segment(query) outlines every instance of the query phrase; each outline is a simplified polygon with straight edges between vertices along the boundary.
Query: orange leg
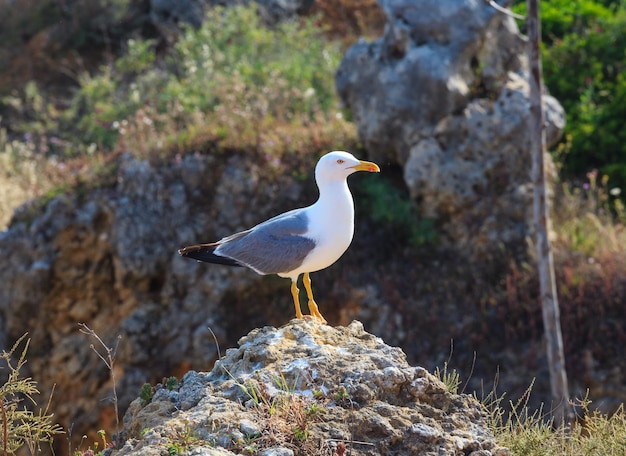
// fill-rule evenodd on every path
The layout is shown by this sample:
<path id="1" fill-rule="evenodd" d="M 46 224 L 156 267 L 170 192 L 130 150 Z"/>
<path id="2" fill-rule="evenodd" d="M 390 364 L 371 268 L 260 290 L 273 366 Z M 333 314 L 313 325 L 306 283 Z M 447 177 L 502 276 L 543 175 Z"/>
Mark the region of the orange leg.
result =
<path id="1" fill-rule="evenodd" d="M 319 311 L 318 307 L 314 300 L 311 286 L 311 282 L 310 278 L 309 273 L 304 273 L 303 280 L 305 288 L 307 293 L 308 299 L 308 305 L 311 316 L 312 316 L 319 320 L 323 323 L 326 323 L 326 321 Z"/>
<path id="2" fill-rule="evenodd" d="M 303 314 L 302 314 L 299 302 L 299 290 L 297 286 L 297 277 L 296 280 L 292 280 L 291 291 L 293 297 L 296 315 L 296 318 L 300 318 L 301 319 L 303 318 Z"/>

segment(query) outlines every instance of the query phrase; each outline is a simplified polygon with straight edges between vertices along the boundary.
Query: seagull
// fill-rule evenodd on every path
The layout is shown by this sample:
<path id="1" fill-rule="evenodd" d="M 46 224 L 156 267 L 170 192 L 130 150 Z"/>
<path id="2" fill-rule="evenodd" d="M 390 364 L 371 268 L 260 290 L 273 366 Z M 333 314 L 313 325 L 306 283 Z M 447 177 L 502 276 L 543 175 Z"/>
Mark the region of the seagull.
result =
<path id="1" fill-rule="evenodd" d="M 199 261 L 225 265 L 246 267 L 262 275 L 272 274 L 291 279 L 291 290 L 297 318 L 304 318 L 299 302 L 298 278 L 303 274 L 303 283 L 307 293 L 310 318 L 326 323 L 314 299 L 309 274 L 326 268 L 335 263 L 349 247 L 354 234 L 354 202 L 347 183 L 347 177 L 357 171 L 380 172 L 379 166 L 374 163 L 358 159 L 346 151 L 331 151 L 320 158 L 315 169 L 315 177 L 319 192 L 319 199 L 310 206 L 289 211 L 269 219 L 249 229 L 231 235 L 212 243 L 192 245 L 179 249 L 179 254 Z"/>

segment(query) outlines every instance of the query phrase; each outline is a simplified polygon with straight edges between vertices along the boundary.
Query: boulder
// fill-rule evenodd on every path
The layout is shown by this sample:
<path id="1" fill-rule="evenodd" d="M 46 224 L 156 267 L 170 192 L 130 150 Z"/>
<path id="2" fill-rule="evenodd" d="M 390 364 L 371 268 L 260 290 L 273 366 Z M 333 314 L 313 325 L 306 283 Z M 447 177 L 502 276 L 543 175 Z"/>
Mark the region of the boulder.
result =
<path id="1" fill-rule="evenodd" d="M 124 445 L 111 456 L 166 454 L 174 447 L 192 454 L 221 455 L 246 454 L 276 455 L 351 454 L 355 456 L 391 454 L 400 456 L 441 455 L 508 456 L 508 450 L 498 446 L 488 426 L 488 412 L 472 396 L 449 392 L 445 385 L 423 368 L 409 366 L 401 349 L 386 345 L 380 338 L 366 332 L 360 322 L 355 321 L 346 327 L 332 327 L 309 320 L 293 320 L 281 328 L 266 327 L 254 330 L 239 340 L 239 348 L 229 349 L 208 374 L 191 371 L 184 376 L 178 388 L 168 388 L 159 384 L 150 402 L 144 398 L 135 400 L 124 418 Z"/>
<path id="2" fill-rule="evenodd" d="M 429 0 L 417 2 L 406 0 L 379 0 L 387 19 L 384 35 L 372 43 L 361 40 L 348 50 L 336 74 L 336 86 L 343 101 L 352 111 L 361 138 L 375 162 L 400 164 L 404 170 L 404 180 L 421 214 L 438 221 L 443 231 L 443 243 L 468 252 L 477 259 L 499 254 L 504 246 L 523 247 L 525 238 L 531 231 L 532 213 L 531 157 L 529 151 L 529 95 L 526 42 L 513 19 L 496 11 L 488 3 L 477 0 Z M 564 112 L 557 100 L 546 94 L 544 100 L 547 143 L 556 142 L 564 126 Z M 545 160 L 551 165 L 551 157 L 546 153 Z"/>

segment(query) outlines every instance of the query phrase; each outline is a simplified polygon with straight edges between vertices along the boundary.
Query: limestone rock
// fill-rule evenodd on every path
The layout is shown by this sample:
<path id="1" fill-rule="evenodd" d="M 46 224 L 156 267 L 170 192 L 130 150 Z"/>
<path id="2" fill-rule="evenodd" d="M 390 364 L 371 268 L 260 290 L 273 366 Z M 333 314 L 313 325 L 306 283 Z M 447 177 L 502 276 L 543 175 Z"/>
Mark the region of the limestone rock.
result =
<path id="1" fill-rule="evenodd" d="M 125 418 L 125 445 L 112 456 L 160 454 L 173 445 L 180 445 L 184 435 L 194 435 L 193 441 L 187 441 L 189 454 L 240 454 L 253 451 L 263 455 L 295 455 L 328 454 L 341 443 L 355 456 L 366 455 L 395 454 L 401 456 L 474 454 L 484 456 L 503 453 L 506 449 L 498 447 L 488 427 L 485 409 L 470 396 L 451 394 L 442 383 L 422 368 L 409 366 L 402 350 L 386 345 L 381 339 L 366 332 L 360 322 L 335 328 L 308 320 L 293 320 L 279 329 L 270 327 L 254 330 L 239 341 L 239 348 L 229 349 L 208 375 L 191 372 L 183 378 L 177 396 L 173 392 L 153 397 L 151 404 L 144 406 L 136 399 Z M 195 405 L 189 408 L 179 398 L 193 396 Z"/>
<path id="2" fill-rule="evenodd" d="M 215 239 L 259 222 L 265 216 L 304 204 L 298 200 L 303 186 L 288 177 L 259 172 L 264 158 L 231 154 L 227 161 L 215 156 L 191 155 L 170 163 L 155 165 L 128 157 L 121 157 L 114 184 L 90 190 L 88 197 L 78 194 L 57 196 L 40 208 L 26 205 L 19 210 L 9 228 L 0 233 L 0 254 L 6 267 L 0 268 L 0 280 L 7 285 L 0 288 L 0 345 L 5 349 L 27 331 L 31 340 L 26 374 L 36 378 L 40 390 L 46 394 L 56 385 L 51 407 L 60 423 L 67 428 L 74 422 L 74 444 L 78 445 L 82 434 L 103 428 L 115 429 L 109 372 L 90 347 L 96 341 L 79 332 L 79 323 L 86 323 L 113 349 L 119 343 L 116 355 L 117 393 L 121 412 L 125 410 L 145 382 L 154 382 L 164 375 L 184 375 L 192 364 L 196 369 L 208 368 L 216 358 L 215 342 L 209 328 L 214 331 L 219 342 L 229 345 L 235 341 L 227 333 L 241 334 L 250 329 L 234 329 L 242 323 L 231 316 L 233 297 L 262 280 L 261 276 L 239 268 L 203 267 L 178 255 L 177 249 L 194 241 Z M 287 303 L 291 300 L 287 284 L 278 279 L 256 287 L 259 297 L 281 287 Z M 183 395 L 177 399 L 192 408 L 194 398 Z M 309 157 L 303 167 L 311 170 L 316 157 Z M 279 187 L 290 190 L 283 195 L 275 191 Z M 252 311 L 260 304 L 247 303 Z"/>
<path id="3" fill-rule="evenodd" d="M 360 41 L 348 50 L 336 74 L 336 85 L 341 98 L 354 114 L 360 136 L 375 161 L 397 163 L 404 167 L 405 182 L 421 213 L 438 221 L 444 230 L 444 241 L 479 256 L 499 251 L 503 245 L 522 245 L 530 230 L 532 193 L 528 130 L 529 121 L 528 70 L 525 41 L 512 18 L 497 12 L 485 2 L 474 0 L 431 0 L 416 2 L 408 0 L 379 0 L 387 18 L 384 36 L 371 43 Z M 547 141 L 551 143 L 558 139 L 564 125 L 564 111 L 555 99 L 546 94 L 544 100 Z"/>

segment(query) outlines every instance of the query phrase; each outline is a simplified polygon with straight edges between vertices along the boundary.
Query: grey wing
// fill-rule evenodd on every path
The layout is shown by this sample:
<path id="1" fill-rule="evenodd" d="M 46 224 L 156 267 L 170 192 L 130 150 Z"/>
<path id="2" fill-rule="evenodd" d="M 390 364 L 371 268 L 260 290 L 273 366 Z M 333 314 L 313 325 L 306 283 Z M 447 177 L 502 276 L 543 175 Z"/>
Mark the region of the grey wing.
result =
<path id="1" fill-rule="evenodd" d="M 275 217 L 260 224 L 236 237 L 223 239 L 214 253 L 236 260 L 262 274 L 267 274 L 287 272 L 295 269 L 300 266 L 308 254 L 315 246 L 315 242 L 305 236 L 308 225 L 308 218 L 303 209 L 297 209 Z"/>

